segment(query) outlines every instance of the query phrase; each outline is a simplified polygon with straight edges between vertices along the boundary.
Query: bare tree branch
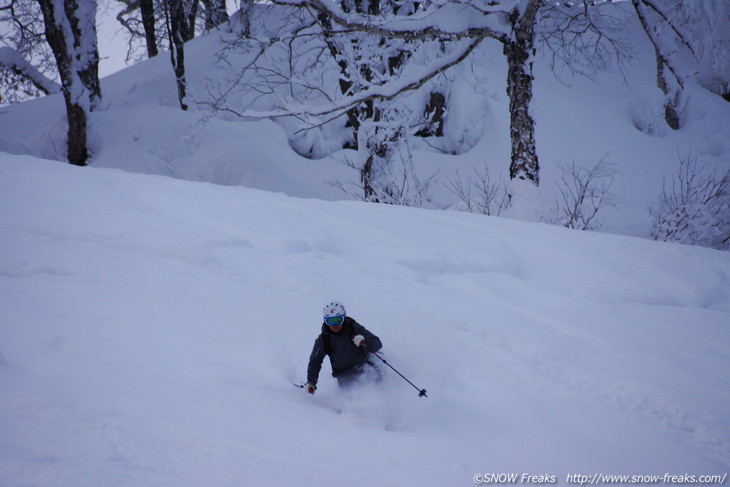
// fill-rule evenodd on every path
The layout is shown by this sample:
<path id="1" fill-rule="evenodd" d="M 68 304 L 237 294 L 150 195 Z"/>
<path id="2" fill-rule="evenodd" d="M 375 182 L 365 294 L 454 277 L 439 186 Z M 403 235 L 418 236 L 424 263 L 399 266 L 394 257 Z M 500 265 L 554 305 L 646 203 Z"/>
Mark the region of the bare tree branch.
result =
<path id="1" fill-rule="evenodd" d="M 562 174 L 558 189 L 560 198 L 553 209 L 554 217 L 550 223 L 580 230 L 598 230 L 602 225 L 596 218 L 599 211 L 604 207 L 611 204 L 610 191 L 616 171 L 604 156 L 594 167 L 588 169 L 579 166 L 574 162 L 567 165 L 559 165 Z"/>

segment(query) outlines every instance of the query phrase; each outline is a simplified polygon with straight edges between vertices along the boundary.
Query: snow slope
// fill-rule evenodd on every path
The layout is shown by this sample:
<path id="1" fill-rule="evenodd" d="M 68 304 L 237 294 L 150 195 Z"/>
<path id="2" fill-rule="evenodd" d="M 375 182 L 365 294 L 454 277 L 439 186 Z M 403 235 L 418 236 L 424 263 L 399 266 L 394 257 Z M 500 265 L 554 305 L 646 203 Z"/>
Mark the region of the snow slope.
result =
<path id="1" fill-rule="evenodd" d="M 551 226 L 476 215 L 351 202 L 332 202 L 107 169 L 79 168 L 25 156 L 0 156 L 0 486 L 202 486 L 262 485 L 371 486 L 473 486 L 475 473 L 549 474 L 565 485 L 568 474 L 681 475 L 725 475 L 730 469 L 730 255 L 725 252 L 610 235 L 569 231 Z M 309 396 L 288 383 L 303 379 L 311 346 L 319 328 L 321 306 L 330 299 L 342 299 L 352 316 L 382 338 L 389 361 L 430 394 L 426 400 L 387 369 L 383 389 L 365 388 L 347 396 L 338 391 L 325 363 L 317 395 Z"/>

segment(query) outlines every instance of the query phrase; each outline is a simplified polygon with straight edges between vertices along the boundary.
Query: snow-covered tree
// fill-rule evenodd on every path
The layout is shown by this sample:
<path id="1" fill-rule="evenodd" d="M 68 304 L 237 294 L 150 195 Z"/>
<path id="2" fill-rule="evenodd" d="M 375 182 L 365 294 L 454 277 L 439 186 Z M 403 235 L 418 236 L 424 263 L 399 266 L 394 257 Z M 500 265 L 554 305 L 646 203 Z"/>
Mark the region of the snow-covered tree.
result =
<path id="1" fill-rule="evenodd" d="M 364 199 L 369 201 L 402 203 L 413 200 L 404 195 L 403 188 L 418 184 L 413 174 L 410 150 L 400 146 L 407 143 L 408 131 L 398 108 L 386 100 L 374 97 L 352 106 L 346 112 L 346 126 L 352 130 L 352 136 L 343 147 L 357 149 L 362 155 L 359 169 Z M 336 24 L 326 12 L 320 11 L 316 19 L 323 30 L 322 37 L 339 71 L 338 83 L 341 94 L 347 97 L 354 97 L 372 87 L 383 86 L 396 80 L 405 64 L 418 47 L 406 40 L 375 35 L 365 32 L 353 32 L 348 35 L 338 35 L 333 32 Z M 416 12 L 415 2 L 386 0 L 347 0 L 340 3 L 344 12 L 379 17 L 392 15 L 409 16 Z M 435 107 L 432 115 L 437 125 L 439 116 Z M 406 181 L 405 185 L 393 177 L 396 173 Z M 409 169 L 405 171 L 398 171 L 396 167 Z M 395 158 L 400 159 L 400 164 L 395 165 Z"/>
<path id="2" fill-rule="evenodd" d="M 260 17 L 242 39 L 236 39 L 224 49 L 222 66 L 229 71 L 232 66 L 244 67 L 227 75 L 231 85 L 222 87 L 220 76 L 207 105 L 244 116 L 273 116 L 286 126 L 293 146 L 302 154 L 313 156 L 331 141 L 330 133 L 349 134 L 343 145 L 329 144 L 330 152 L 345 147 L 360 150 L 359 167 L 364 198 L 376 201 L 371 177 L 395 172 L 375 169 L 389 163 L 388 158 L 404 152 L 396 149 L 401 142 L 417 137 L 440 137 L 447 126 L 456 122 L 450 109 L 452 73 L 464 64 L 466 74 L 478 59 L 476 54 L 486 42 L 500 42 L 507 61 L 506 84 L 509 99 L 511 151 L 509 177 L 526 191 L 509 190 L 516 198 L 531 198 L 539 182 L 538 152 L 535 140 L 535 121 L 531 111 L 534 78 L 532 67 L 538 44 L 547 46 L 555 58 L 579 71 L 604 68 L 611 54 L 623 48 L 613 35 L 621 20 L 613 3 L 590 0 L 567 2 L 556 0 L 431 1 L 423 2 L 391 1 L 276 0 L 275 5 L 257 5 L 255 14 Z M 459 152 L 469 147 L 445 147 L 446 152 Z M 250 21 L 249 14 L 236 17 L 240 24 Z M 324 134 L 326 123 L 339 127 Z M 323 136 L 303 136 L 306 131 Z"/>
<path id="3" fill-rule="evenodd" d="M 657 85 L 664 94 L 665 121 L 674 130 L 681 128 L 685 81 L 697 75 L 701 83 L 711 90 L 722 95 L 730 92 L 730 9 L 726 0 L 632 0 L 632 4 L 643 28 L 655 51 L 657 76 Z"/>
<path id="4" fill-rule="evenodd" d="M 422 48 L 431 48 L 432 55 L 439 52 L 431 47 L 437 40 L 443 48 L 429 68 L 410 72 L 403 70 L 400 77 L 380 86 L 369 85 L 366 90 L 354 95 L 363 99 L 390 98 L 405 91 L 420 88 L 424 83 L 445 70 L 465 60 L 484 39 L 501 42 L 508 63 L 507 88 L 510 104 L 510 136 L 512 144 L 510 178 L 539 184 L 539 166 L 535 138 L 535 122 L 531 112 L 533 74 L 532 67 L 538 31 L 542 37 L 561 38 L 563 47 L 557 48 L 555 52 L 566 52 L 575 40 L 591 36 L 596 39 L 594 52 L 607 49 L 601 42 L 612 42 L 611 37 L 605 35 L 606 27 L 595 20 L 603 17 L 603 2 L 588 1 L 568 2 L 553 0 L 497 0 L 489 2 L 471 1 L 450 2 L 444 0 L 419 3 L 415 14 L 407 16 L 398 15 L 393 12 L 380 12 L 378 16 L 363 12 L 350 12 L 334 3 L 322 0 L 279 0 L 284 3 L 308 8 L 329 19 L 341 29 L 340 35 L 355 32 L 413 43 L 419 41 Z M 550 21 L 541 24 L 543 18 Z"/>
<path id="5" fill-rule="evenodd" d="M 68 128 L 66 157 L 71 164 L 85 165 L 90 155 L 88 145 L 87 131 L 89 113 L 99 106 L 101 99 L 101 89 L 98 73 L 99 59 L 96 30 L 97 0 L 4 0 L 0 10 L 0 19 L 3 23 L 1 31 L 4 46 L 0 47 L 0 85 L 5 88 L 10 102 L 21 101 L 33 96 L 62 92 L 66 107 Z M 55 81 L 57 75 L 60 79 L 60 84 Z"/>
<path id="6" fill-rule="evenodd" d="M 86 165 L 89 155 L 87 131 L 89 113 L 97 108 L 101 100 L 101 90 L 98 74 L 98 64 L 99 60 L 96 30 L 96 12 L 97 4 L 95 0 L 38 0 L 42 12 L 45 25 L 45 37 L 53 52 L 60 77 L 66 108 L 68 125 L 67 156 L 70 163 L 77 165 Z"/>
<path id="7" fill-rule="evenodd" d="M 730 250 L 730 170 L 718 167 L 710 168 L 707 164 L 699 165 L 695 156 L 680 157 L 680 166 L 669 184 L 665 183 L 658 199 L 650 209 L 652 224 L 650 235 L 654 240 L 669 241 L 704 246 L 724 250 Z"/>

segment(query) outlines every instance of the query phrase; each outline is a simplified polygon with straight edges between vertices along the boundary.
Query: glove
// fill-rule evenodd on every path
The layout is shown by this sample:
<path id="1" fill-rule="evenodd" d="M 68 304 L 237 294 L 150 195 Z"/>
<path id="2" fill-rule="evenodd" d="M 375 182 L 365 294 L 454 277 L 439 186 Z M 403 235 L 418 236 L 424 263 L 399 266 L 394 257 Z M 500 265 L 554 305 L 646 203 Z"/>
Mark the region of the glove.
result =
<path id="1" fill-rule="evenodd" d="M 360 347 L 364 346 L 365 339 L 364 336 L 360 335 L 355 335 L 352 340 L 356 347 Z"/>
<path id="2" fill-rule="evenodd" d="M 305 390 L 310 394 L 314 394 L 316 390 L 317 389 L 315 384 L 309 383 L 308 382 L 305 386 Z"/>

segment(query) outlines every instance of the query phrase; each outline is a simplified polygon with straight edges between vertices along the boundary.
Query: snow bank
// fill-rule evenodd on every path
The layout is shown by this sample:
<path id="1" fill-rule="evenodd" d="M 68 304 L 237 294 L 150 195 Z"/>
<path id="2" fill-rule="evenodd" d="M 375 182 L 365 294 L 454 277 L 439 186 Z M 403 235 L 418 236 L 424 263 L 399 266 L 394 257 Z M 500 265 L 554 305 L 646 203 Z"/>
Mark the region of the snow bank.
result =
<path id="1" fill-rule="evenodd" d="M 625 237 L 574 232 L 550 226 L 475 215 L 356 203 L 298 199 L 279 194 L 101 169 L 77 168 L 27 157 L 0 155 L 0 341 L 4 362 L 0 368 L 0 475 L 1 485 L 148 486 L 312 485 L 325 486 L 472 485 L 474 474 L 488 472 L 552 474 L 563 484 L 569 474 L 724 474 L 730 467 L 730 426 L 726 420 L 730 401 L 730 256 L 723 252 Z M 311 346 L 319 328 L 321 305 L 330 299 L 342 299 L 352 316 L 382 338 L 389 361 L 430 394 L 427 400 L 391 373 L 383 390 L 366 390 L 347 397 L 339 392 L 325 364 L 318 394 L 310 397 L 288 383 L 303 379 Z"/>

